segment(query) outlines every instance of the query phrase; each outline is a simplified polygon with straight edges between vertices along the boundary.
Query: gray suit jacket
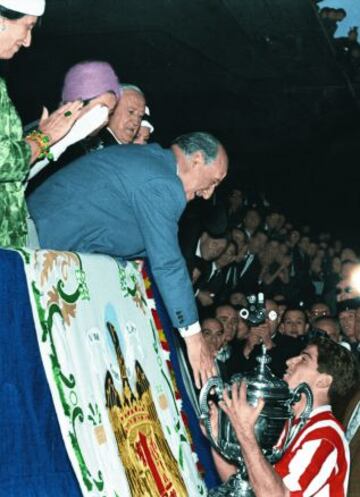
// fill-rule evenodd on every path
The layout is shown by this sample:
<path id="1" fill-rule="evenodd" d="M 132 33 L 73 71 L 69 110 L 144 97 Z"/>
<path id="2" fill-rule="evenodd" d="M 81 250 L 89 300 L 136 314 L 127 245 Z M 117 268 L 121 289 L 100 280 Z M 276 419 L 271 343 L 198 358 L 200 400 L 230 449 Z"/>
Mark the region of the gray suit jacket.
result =
<path id="1" fill-rule="evenodd" d="M 144 146 L 136 145 L 112 146 L 82 157 L 54 174 L 30 195 L 28 202 L 30 213 L 36 224 L 41 248 L 107 254 L 127 259 L 148 256 L 155 279 L 174 326 L 184 327 L 198 320 L 192 286 L 178 242 L 178 221 L 186 205 L 185 193 L 181 182 L 176 173 L 176 159 L 171 150 L 164 150 L 158 144 Z"/>

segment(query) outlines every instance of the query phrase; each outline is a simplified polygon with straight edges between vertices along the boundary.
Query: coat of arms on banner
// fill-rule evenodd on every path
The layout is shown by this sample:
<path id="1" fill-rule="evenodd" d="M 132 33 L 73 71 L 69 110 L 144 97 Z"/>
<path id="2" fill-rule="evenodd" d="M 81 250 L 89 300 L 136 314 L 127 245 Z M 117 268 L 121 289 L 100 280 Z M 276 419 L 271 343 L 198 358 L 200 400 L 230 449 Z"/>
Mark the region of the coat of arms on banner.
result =
<path id="1" fill-rule="evenodd" d="M 66 448 L 84 496 L 96 497 L 194 497 L 206 495 L 205 487 L 196 467 L 197 457 L 192 451 L 188 434 L 181 415 L 181 403 L 167 365 L 169 354 L 161 345 L 161 333 L 154 320 L 154 304 L 146 292 L 141 271 L 136 263 L 121 264 L 109 257 L 98 255 L 83 255 L 67 252 L 41 251 L 26 251 L 25 268 L 42 358 Z"/>

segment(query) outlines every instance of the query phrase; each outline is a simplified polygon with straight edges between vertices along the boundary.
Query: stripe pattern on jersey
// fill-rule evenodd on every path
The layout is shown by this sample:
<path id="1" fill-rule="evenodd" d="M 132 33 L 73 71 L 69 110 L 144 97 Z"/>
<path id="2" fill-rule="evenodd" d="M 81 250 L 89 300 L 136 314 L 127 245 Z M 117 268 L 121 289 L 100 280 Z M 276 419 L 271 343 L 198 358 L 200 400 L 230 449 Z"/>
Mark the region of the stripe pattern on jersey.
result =
<path id="1" fill-rule="evenodd" d="M 333 415 L 330 406 L 323 406 L 314 410 L 304 427 L 295 437 L 285 451 L 283 457 L 274 466 L 276 471 L 282 478 L 284 483 L 289 490 L 291 497 L 346 497 L 349 477 L 350 458 L 348 444 L 345 437 L 343 428 Z M 286 436 L 285 429 L 277 445 L 281 447 L 284 443 Z"/>

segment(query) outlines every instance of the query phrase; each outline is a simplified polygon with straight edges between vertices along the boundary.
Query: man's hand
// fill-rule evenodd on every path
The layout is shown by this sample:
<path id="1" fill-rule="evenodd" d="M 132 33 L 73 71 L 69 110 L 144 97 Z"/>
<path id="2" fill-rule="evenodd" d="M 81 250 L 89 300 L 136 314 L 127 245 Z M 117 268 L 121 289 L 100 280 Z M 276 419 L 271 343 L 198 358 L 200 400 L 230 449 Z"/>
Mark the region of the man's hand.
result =
<path id="1" fill-rule="evenodd" d="M 189 361 L 192 368 L 195 385 L 199 390 L 203 384 L 204 385 L 209 378 L 217 375 L 214 360 L 206 342 L 201 332 L 197 333 L 197 334 L 184 338 L 186 344 Z"/>
<path id="2" fill-rule="evenodd" d="M 246 340 L 246 343 L 243 352 L 244 355 L 247 359 L 256 345 L 264 343 L 268 350 L 272 348 L 274 345 L 271 339 L 269 331 L 268 324 L 264 323 L 258 326 L 251 327 L 249 335 Z"/>
<path id="3" fill-rule="evenodd" d="M 259 399 L 256 407 L 254 407 L 248 403 L 246 398 L 247 388 L 245 382 L 242 382 L 239 390 L 239 384 L 233 383 L 231 391 L 232 397 L 231 399 L 226 390 L 224 390 L 223 397 L 223 401 L 219 402 L 219 405 L 229 418 L 234 429 L 237 437 L 240 443 L 243 438 L 254 437 L 255 435 L 254 429 L 256 422 L 265 403 L 263 399 Z"/>

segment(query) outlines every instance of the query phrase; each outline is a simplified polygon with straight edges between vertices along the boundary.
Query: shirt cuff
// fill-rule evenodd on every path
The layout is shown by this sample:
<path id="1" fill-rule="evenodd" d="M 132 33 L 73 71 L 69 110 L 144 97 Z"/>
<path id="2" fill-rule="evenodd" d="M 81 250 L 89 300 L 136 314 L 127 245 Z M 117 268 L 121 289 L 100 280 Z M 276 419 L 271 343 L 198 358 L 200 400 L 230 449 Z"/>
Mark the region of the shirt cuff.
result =
<path id="1" fill-rule="evenodd" d="M 186 338 L 192 336 L 201 332 L 201 327 L 199 322 L 198 321 L 186 327 L 184 327 L 178 328 L 180 333 L 183 338 Z"/>

